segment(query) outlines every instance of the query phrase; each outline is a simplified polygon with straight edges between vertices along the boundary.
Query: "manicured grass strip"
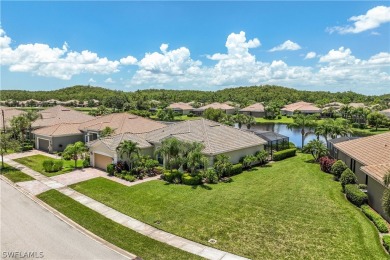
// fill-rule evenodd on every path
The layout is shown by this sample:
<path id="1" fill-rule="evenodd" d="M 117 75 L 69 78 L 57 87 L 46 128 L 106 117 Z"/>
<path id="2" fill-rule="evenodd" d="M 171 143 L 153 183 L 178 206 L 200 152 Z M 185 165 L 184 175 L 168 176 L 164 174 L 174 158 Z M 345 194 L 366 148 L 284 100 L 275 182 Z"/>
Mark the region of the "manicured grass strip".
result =
<path id="1" fill-rule="evenodd" d="M 13 182 L 19 182 L 35 180 L 34 178 L 30 176 L 11 166 L 7 164 L 4 164 L 4 168 L 2 169 L 1 170 L 1 174 L 6 177 Z"/>
<path id="2" fill-rule="evenodd" d="M 385 235 L 382 237 L 383 245 L 388 252 L 390 253 L 390 235 Z"/>
<path id="3" fill-rule="evenodd" d="M 260 118 L 256 118 L 256 122 L 261 124 L 264 123 L 278 123 L 289 124 L 294 122 L 292 121 L 294 121 L 292 117 L 282 116 L 281 119 L 270 119 Z"/>
<path id="4" fill-rule="evenodd" d="M 142 235 L 115 222 L 92 210 L 56 190 L 50 190 L 37 196 L 42 200 L 69 218 L 93 233 L 109 242 L 129 252 L 135 254 L 143 259 L 202 259 L 199 257 Z"/>
<path id="5" fill-rule="evenodd" d="M 331 175 L 321 172 L 318 164 L 309 163 L 310 155 L 300 154 L 294 157 L 246 172 L 233 177 L 233 182 L 193 187 L 182 185 L 167 184 L 162 181 L 152 181 L 128 187 L 103 178 L 97 178 L 73 185 L 74 189 L 121 212 L 158 228 L 200 243 L 252 259 L 382 259 L 386 256 L 376 229 L 359 209 L 346 200 L 341 190 L 340 183 L 333 181 Z M 217 239 L 217 244 L 207 243 L 210 238 Z"/>
<path id="6" fill-rule="evenodd" d="M 74 169 L 74 160 L 63 160 L 64 162 L 63 168 L 61 171 L 55 172 L 51 172 L 49 173 L 44 171 L 42 164 L 44 160 L 52 160 L 53 158 L 47 156 L 41 155 L 32 155 L 34 156 L 22 157 L 24 158 L 15 159 L 13 160 L 24 165 L 48 177 L 54 176 L 62 174 L 73 171 Z M 77 167 L 80 168 L 82 167 L 82 160 L 78 160 L 77 163 Z"/>

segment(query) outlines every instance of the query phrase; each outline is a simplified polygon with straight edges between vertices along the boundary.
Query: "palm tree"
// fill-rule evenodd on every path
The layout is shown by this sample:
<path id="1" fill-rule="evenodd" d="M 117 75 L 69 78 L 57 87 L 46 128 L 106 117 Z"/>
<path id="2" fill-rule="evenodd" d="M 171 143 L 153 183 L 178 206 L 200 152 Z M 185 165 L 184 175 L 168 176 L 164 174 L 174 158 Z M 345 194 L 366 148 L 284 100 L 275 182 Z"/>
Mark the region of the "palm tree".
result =
<path id="1" fill-rule="evenodd" d="M 316 117 L 313 115 L 296 114 L 295 116 L 294 114 L 294 122 L 288 125 L 289 130 L 290 129 L 295 128 L 300 128 L 301 130 L 302 139 L 301 146 L 303 149 L 305 136 L 307 133 L 305 128 L 309 127 L 310 128 L 315 126 L 316 124 Z"/>
<path id="2" fill-rule="evenodd" d="M 353 107 L 352 107 L 347 104 L 343 106 L 340 109 L 340 113 L 342 114 L 343 118 L 348 119 L 348 117 L 350 117 Z"/>
<path id="3" fill-rule="evenodd" d="M 252 125 L 255 125 L 256 123 L 256 119 L 252 116 L 246 116 L 246 120 L 245 123 L 247 127 L 247 129 L 250 129 Z"/>
<path id="4" fill-rule="evenodd" d="M 77 161 L 87 150 L 83 142 L 80 141 L 76 142 L 77 143 L 67 145 L 67 146 L 63 153 L 63 156 L 69 155 L 70 156 L 74 159 L 75 163 L 75 168 L 77 168 Z"/>
<path id="5" fill-rule="evenodd" d="M 334 120 L 331 134 L 331 138 L 337 138 L 337 136 L 348 136 L 348 135 L 353 133 L 352 129 L 348 121 L 349 120 L 341 119 L 343 118 L 339 118 L 335 120 Z"/>
<path id="6" fill-rule="evenodd" d="M 140 153 L 140 150 L 136 143 L 132 141 L 128 140 L 125 140 L 121 142 L 116 149 L 116 150 L 121 158 L 122 157 L 125 156 L 126 159 L 130 159 L 129 160 L 130 169 L 134 168 L 133 167 L 134 156 L 138 158 Z"/>
<path id="7" fill-rule="evenodd" d="M 319 158 L 326 155 L 328 152 L 327 148 L 324 144 L 324 143 L 319 140 L 311 140 L 308 144 L 304 146 L 302 151 L 307 153 L 311 153 L 315 161 L 318 162 Z"/>
<path id="8" fill-rule="evenodd" d="M 39 116 L 37 112 L 33 110 L 29 110 L 25 115 L 25 116 L 27 119 L 29 123 L 28 126 L 29 140 L 31 140 L 32 125 L 32 121 L 33 122 L 37 119 L 38 119 Z"/>
<path id="9" fill-rule="evenodd" d="M 319 140 L 319 136 L 323 136 L 327 142 L 328 140 L 328 138 L 331 133 L 332 133 L 333 129 L 334 120 L 332 119 L 325 119 L 323 123 L 318 125 L 315 129 L 315 133 L 317 136 L 317 140 Z"/>
<path id="10" fill-rule="evenodd" d="M 191 174 L 194 174 L 196 169 L 201 166 L 203 162 L 205 157 L 202 151 L 204 149 L 204 145 L 200 143 L 196 142 L 190 144 L 190 148 L 186 157 L 186 162 L 188 167 L 190 168 Z"/>
<path id="11" fill-rule="evenodd" d="M 162 141 L 161 146 L 156 149 L 155 153 L 158 154 L 162 154 L 164 157 L 164 163 L 166 163 L 172 173 L 173 166 L 182 163 L 181 156 L 183 152 L 184 147 L 183 146 L 183 142 L 182 142 L 175 138 L 169 138 Z"/>
<path id="12" fill-rule="evenodd" d="M 242 125 L 245 124 L 247 119 L 246 120 L 246 115 L 242 114 L 238 114 L 234 116 L 234 120 L 236 124 L 237 123 L 239 128 L 241 129 Z"/>
<path id="13" fill-rule="evenodd" d="M 232 163 L 230 161 L 230 157 L 224 154 L 220 154 L 216 156 L 216 157 L 214 165 L 214 168 L 219 178 L 223 177 L 224 176 L 228 176 L 232 167 Z"/>

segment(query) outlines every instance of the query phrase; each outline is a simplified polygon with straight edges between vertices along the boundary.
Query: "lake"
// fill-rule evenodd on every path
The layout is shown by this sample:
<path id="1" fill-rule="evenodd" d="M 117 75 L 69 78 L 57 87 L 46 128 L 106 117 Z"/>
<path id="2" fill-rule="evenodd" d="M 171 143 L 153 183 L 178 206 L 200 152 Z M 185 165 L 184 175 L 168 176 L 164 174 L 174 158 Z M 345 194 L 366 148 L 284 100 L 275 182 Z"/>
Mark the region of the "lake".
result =
<path id="1" fill-rule="evenodd" d="M 301 147 L 301 139 L 302 141 L 301 133 L 301 129 L 288 129 L 287 124 L 273 123 L 269 123 L 265 124 L 257 124 L 251 127 L 251 130 L 272 131 L 286 136 L 289 137 L 289 141 L 293 143 L 298 147 Z M 305 139 L 304 144 L 306 144 L 310 141 L 317 138 L 317 136 L 313 133 L 306 135 Z M 326 145 L 326 143 L 325 139 L 321 136 L 320 135 L 320 140 L 324 142 Z M 314 129 L 311 130 L 307 128 L 305 132 L 314 132 Z M 244 129 L 247 127 L 243 125 L 242 128 Z"/>

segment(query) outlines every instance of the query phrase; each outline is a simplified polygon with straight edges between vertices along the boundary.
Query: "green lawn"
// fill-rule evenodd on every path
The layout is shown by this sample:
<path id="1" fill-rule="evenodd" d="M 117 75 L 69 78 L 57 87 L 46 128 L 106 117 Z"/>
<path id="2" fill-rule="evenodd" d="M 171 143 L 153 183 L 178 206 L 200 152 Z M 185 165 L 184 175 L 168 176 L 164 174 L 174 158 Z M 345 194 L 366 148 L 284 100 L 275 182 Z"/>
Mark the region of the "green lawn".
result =
<path id="1" fill-rule="evenodd" d="M 57 172 L 51 172 L 49 173 L 44 171 L 42 164 L 44 160 L 53 159 L 53 158 L 42 155 L 32 155 L 34 156 L 30 156 L 17 159 L 13 160 L 24 165 L 48 177 L 49 177 L 66 173 L 74 170 L 74 160 L 63 160 L 64 164 L 62 170 Z M 77 167 L 80 168 L 82 167 L 82 160 L 78 160 L 77 163 Z"/>
<path id="2" fill-rule="evenodd" d="M 190 186 L 167 184 L 161 181 L 153 181 L 128 187 L 103 178 L 98 178 L 72 185 L 74 189 L 126 214 L 156 227 L 189 239 L 201 243 L 253 259 L 381 259 L 388 258 L 380 243 L 377 230 L 360 210 L 347 201 L 342 193 L 340 184 L 332 180 L 332 176 L 319 171 L 319 165 L 307 162 L 311 157 L 300 153 L 298 156 L 261 168 L 235 176 L 232 183 L 223 183 L 194 188 Z M 217 239 L 217 243 L 212 245 L 207 242 L 210 238 Z M 160 224 L 154 224 L 158 220 Z"/>
<path id="3" fill-rule="evenodd" d="M 135 254 L 143 259 L 201 259 L 201 258 L 147 237 L 142 235 L 123 226 L 105 217 L 55 190 L 50 190 L 37 196 L 39 198 L 74 221 L 93 233 L 113 244 L 131 253 Z"/>
<path id="4" fill-rule="evenodd" d="M 280 119 L 270 119 L 260 118 L 256 118 L 256 122 L 260 124 L 273 123 L 281 123 L 286 124 L 293 123 L 293 119 L 292 117 L 288 118 L 287 116 L 282 116 L 282 118 Z"/>
<path id="5" fill-rule="evenodd" d="M 375 128 L 360 129 L 358 128 L 352 128 L 353 134 L 353 135 L 358 136 L 369 136 L 383 133 L 388 132 L 390 131 L 390 129 L 388 128 L 378 128 L 378 130 L 375 130 Z"/>
<path id="6" fill-rule="evenodd" d="M 29 181 L 34 180 L 34 178 L 28 175 L 13 167 L 6 164 L 4 164 L 4 168 L 1 169 L 1 174 L 13 182 L 18 182 Z"/>

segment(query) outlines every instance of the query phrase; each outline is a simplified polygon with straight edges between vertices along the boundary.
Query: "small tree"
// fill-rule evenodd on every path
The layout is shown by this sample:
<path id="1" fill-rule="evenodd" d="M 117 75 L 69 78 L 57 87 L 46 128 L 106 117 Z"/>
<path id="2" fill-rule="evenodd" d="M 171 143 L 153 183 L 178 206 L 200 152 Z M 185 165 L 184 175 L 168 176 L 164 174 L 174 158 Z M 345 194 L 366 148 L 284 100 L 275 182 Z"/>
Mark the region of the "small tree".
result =
<path id="1" fill-rule="evenodd" d="M 1 164 L 1 168 L 4 168 L 4 160 L 3 158 L 7 151 L 7 149 L 11 149 L 15 150 L 19 145 L 19 144 L 16 140 L 12 139 L 10 134 L 6 133 L 0 132 L 0 146 Z"/>
<path id="2" fill-rule="evenodd" d="M 24 115 L 20 115 L 12 118 L 10 122 L 12 129 L 13 132 L 16 137 L 20 137 L 20 140 L 22 144 L 24 143 L 24 139 L 25 137 L 26 131 L 29 127 L 30 123 L 29 119 L 25 116 Z"/>
<path id="3" fill-rule="evenodd" d="M 259 151 L 258 151 L 255 156 L 256 156 L 257 160 L 258 160 L 260 165 L 264 165 L 266 164 L 268 160 L 268 156 L 269 156 L 267 151 L 263 150 Z"/>
<path id="4" fill-rule="evenodd" d="M 389 120 L 388 119 L 385 115 L 378 112 L 373 112 L 368 115 L 367 119 L 370 125 L 375 126 L 375 130 L 377 131 L 379 126 L 381 125 L 385 125 L 387 124 Z"/>
<path id="5" fill-rule="evenodd" d="M 344 161 L 338 160 L 332 165 L 331 169 L 331 173 L 335 176 L 335 180 L 338 180 L 343 172 L 349 167 L 343 162 Z"/>
<path id="6" fill-rule="evenodd" d="M 129 140 L 125 140 L 121 142 L 116 149 L 117 152 L 119 153 L 120 157 L 125 156 L 129 161 L 130 169 L 134 168 L 133 167 L 134 158 L 137 157 L 138 159 L 140 152 L 140 151 L 138 147 L 137 148 L 137 143 L 133 142 Z"/>
<path id="7" fill-rule="evenodd" d="M 342 187 L 343 191 L 345 190 L 345 186 L 348 184 L 355 184 L 357 183 L 357 179 L 355 174 L 348 168 L 341 174 L 340 180 Z"/>
<path id="8" fill-rule="evenodd" d="M 246 155 L 243 159 L 243 166 L 244 168 L 248 168 L 250 169 L 252 165 L 257 159 L 254 155 Z"/>
<path id="9" fill-rule="evenodd" d="M 306 153 L 310 153 L 313 157 L 316 162 L 318 162 L 320 157 L 327 155 L 328 151 L 327 148 L 323 142 L 319 140 L 311 140 L 308 144 L 304 146 L 302 151 Z"/>
<path id="10" fill-rule="evenodd" d="M 64 157 L 68 156 L 72 158 L 75 162 L 75 168 L 77 168 L 77 161 L 78 159 L 83 157 L 83 155 L 87 150 L 83 142 L 80 141 L 76 142 L 77 143 L 67 145 L 66 149 L 64 151 L 62 156 Z"/>
<path id="11" fill-rule="evenodd" d="M 233 165 L 232 164 L 230 161 L 230 159 L 227 155 L 221 154 L 219 155 L 217 155 L 215 160 L 214 167 L 215 171 L 217 174 L 219 178 L 221 178 L 225 176 L 229 176 Z"/>
<path id="12" fill-rule="evenodd" d="M 109 127 L 108 125 L 107 127 L 106 127 L 101 131 L 100 136 L 101 137 L 106 137 L 110 136 L 114 133 L 114 129 Z"/>

